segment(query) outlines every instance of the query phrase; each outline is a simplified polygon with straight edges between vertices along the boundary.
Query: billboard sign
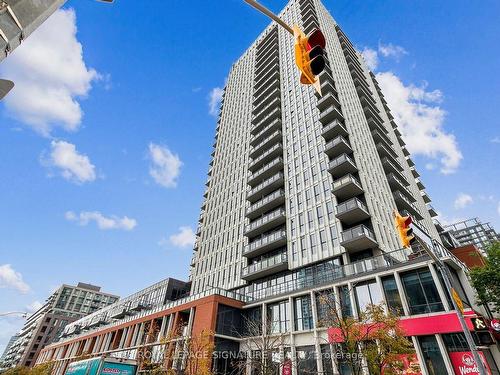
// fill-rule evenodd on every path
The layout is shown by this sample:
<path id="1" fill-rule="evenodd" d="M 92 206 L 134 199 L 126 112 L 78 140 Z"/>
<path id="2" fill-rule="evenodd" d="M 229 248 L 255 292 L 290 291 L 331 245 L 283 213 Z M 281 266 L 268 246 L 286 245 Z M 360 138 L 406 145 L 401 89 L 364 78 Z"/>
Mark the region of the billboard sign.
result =
<path id="1" fill-rule="evenodd" d="M 450 352 L 449 355 L 454 371 L 456 375 L 480 375 L 478 368 L 471 352 L 467 351 L 468 352 Z M 478 352 L 479 356 L 480 356 L 487 374 L 492 375 L 491 370 L 487 363 L 484 355 L 482 352 Z"/>

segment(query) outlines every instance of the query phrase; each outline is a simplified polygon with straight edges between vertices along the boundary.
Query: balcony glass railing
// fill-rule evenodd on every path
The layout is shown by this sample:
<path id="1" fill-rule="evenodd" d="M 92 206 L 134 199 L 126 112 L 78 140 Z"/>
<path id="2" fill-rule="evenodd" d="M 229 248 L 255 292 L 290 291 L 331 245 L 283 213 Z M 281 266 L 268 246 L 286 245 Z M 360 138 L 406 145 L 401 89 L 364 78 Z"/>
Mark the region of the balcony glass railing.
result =
<path id="1" fill-rule="evenodd" d="M 340 135 L 341 136 L 338 136 L 332 140 L 326 143 L 325 148 L 325 150 L 328 150 L 340 144 L 345 144 L 350 147 L 349 143 L 347 140 L 347 139 Z"/>
<path id="2" fill-rule="evenodd" d="M 275 267 L 276 266 L 288 263 L 288 257 L 286 252 L 283 252 L 272 257 L 264 259 L 262 261 L 248 265 L 247 267 L 243 268 L 242 274 L 245 276 L 258 272 Z"/>
<path id="3" fill-rule="evenodd" d="M 266 180 L 260 184 L 248 191 L 248 196 L 251 196 L 257 193 L 264 188 L 274 183 L 279 180 L 284 178 L 284 173 L 280 172 Z"/>
<path id="4" fill-rule="evenodd" d="M 253 136 L 252 141 L 254 144 L 257 139 L 259 144 L 260 142 L 260 140 L 259 139 L 263 137 L 263 135 L 267 133 L 272 129 L 278 125 L 280 122 L 281 124 L 281 119 L 277 118 L 278 119 L 273 120 L 270 124 L 266 126 L 260 131 Z"/>
<path id="5" fill-rule="evenodd" d="M 333 169 L 342 164 L 348 162 L 353 163 L 351 164 L 356 165 L 353 159 L 351 158 L 346 154 L 343 154 L 338 157 L 334 159 L 329 162 L 329 169 Z"/>
<path id="6" fill-rule="evenodd" d="M 286 213 L 285 209 L 281 208 L 280 208 L 262 217 L 257 220 L 246 226 L 245 232 L 249 232 L 254 230 L 260 227 L 265 224 L 273 221 L 278 218 L 285 217 Z"/>
<path id="7" fill-rule="evenodd" d="M 361 237 L 366 236 L 374 240 L 375 240 L 375 237 L 373 232 L 367 227 L 363 225 L 360 225 L 353 228 L 346 230 L 342 232 L 342 242 L 354 240 Z"/>
<path id="8" fill-rule="evenodd" d="M 243 253 L 245 254 L 248 253 L 272 243 L 286 239 L 286 231 L 282 230 L 280 230 L 268 235 L 264 236 L 257 240 L 245 246 Z"/>
<path id="9" fill-rule="evenodd" d="M 277 116 L 281 111 L 281 107 L 278 107 L 276 108 L 264 117 L 258 121 L 256 121 L 252 120 L 252 121 L 254 124 L 253 130 L 254 129 L 259 129 L 261 126 L 266 125 L 267 120 L 273 117 L 277 117 Z"/>
<path id="10" fill-rule="evenodd" d="M 247 211 L 247 214 L 259 209 L 260 208 L 264 206 L 278 198 L 283 197 L 285 196 L 285 192 L 282 188 L 268 195 L 250 206 Z"/>
<path id="11" fill-rule="evenodd" d="M 282 148 L 282 144 L 280 143 L 278 143 L 253 160 L 249 165 L 250 168 L 254 166 L 260 162 L 261 160 L 265 159 L 268 155 L 272 153 L 278 149 Z"/>
<path id="12" fill-rule="evenodd" d="M 268 136 L 262 141 L 256 145 L 250 148 L 250 154 L 251 154 L 258 150 L 263 146 L 273 139 L 278 138 L 278 139 L 281 138 L 282 135 L 281 130 L 277 130 L 270 135 Z"/>
<path id="13" fill-rule="evenodd" d="M 335 189 L 345 185 L 348 184 L 352 183 L 358 185 L 360 188 L 361 186 L 360 182 L 352 175 L 350 174 L 347 175 L 334 181 L 333 184 L 333 189 Z"/>
<path id="14" fill-rule="evenodd" d="M 264 173 L 275 166 L 281 164 L 283 164 L 283 158 L 279 157 L 278 157 L 264 166 L 253 173 L 249 172 L 248 177 L 248 181 L 250 181 L 256 178 L 257 178 Z"/>
<path id="15" fill-rule="evenodd" d="M 337 206 L 337 214 L 341 214 L 352 210 L 356 208 L 359 208 L 368 211 L 367 207 L 366 206 L 362 201 L 357 198 L 353 198 L 349 200 L 338 205 Z"/>

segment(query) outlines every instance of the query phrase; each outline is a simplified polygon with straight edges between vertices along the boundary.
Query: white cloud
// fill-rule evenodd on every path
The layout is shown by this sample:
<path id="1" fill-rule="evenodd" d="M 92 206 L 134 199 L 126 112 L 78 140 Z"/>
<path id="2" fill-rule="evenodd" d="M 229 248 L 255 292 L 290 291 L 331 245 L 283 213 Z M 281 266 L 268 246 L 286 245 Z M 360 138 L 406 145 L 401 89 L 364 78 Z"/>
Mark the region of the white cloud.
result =
<path id="1" fill-rule="evenodd" d="M 408 53 L 404 48 L 400 46 L 394 45 L 391 43 L 387 44 L 383 44 L 379 42 L 378 49 L 378 51 L 382 56 L 387 57 L 391 57 L 395 59 L 397 62 L 403 56 L 408 54 Z"/>
<path id="2" fill-rule="evenodd" d="M 7 288 L 16 290 L 24 294 L 28 293 L 31 289 L 29 285 L 24 282 L 22 274 L 16 271 L 12 268 L 10 264 L 0 265 L 0 288 Z"/>
<path id="3" fill-rule="evenodd" d="M 377 51 L 367 47 L 365 47 L 362 52 L 363 57 L 368 68 L 373 71 L 377 68 L 378 64 L 378 55 Z"/>
<path id="4" fill-rule="evenodd" d="M 16 86 L 4 100 L 9 115 L 23 122 L 44 136 L 48 136 L 55 128 L 59 127 L 67 131 L 76 131 L 80 125 L 83 113 L 77 98 L 85 97 L 91 89 L 92 82 L 100 78 L 99 74 L 93 69 L 87 67 L 83 59 L 82 46 L 76 37 L 76 19 L 75 12 L 71 9 L 59 9 L 51 17 L 2 63 L 0 70 L 1 75 L 14 81 Z"/>
<path id="5" fill-rule="evenodd" d="M 182 248 L 187 247 L 191 247 L 195 244 L 196 236 L 191 227 L 183 226 L 181 226 L 178 233 L 171 235 L 169 238 L 170 243 L 177 247 L 181 247 Z"/>
<path id="6" fill-rule="evenodd" d="M 88 156 L 79 153 L 76 149 L 75 145 L 64 141 L 51 141 L 51 151 L 48 158 L 42 157 L 41 163 L 50 168 L 58 169 L 62 177 L 72 182 L 79 184 L 94 181 L 96 178 L 95 166 L 91 162 Z"/>
<path id="7" fill-rule="evenodd" d="M 443 225 L 445 226 L 449 225 L 459 222 L 466 220 L 462 217 L 451 217 L 451 218 L 444 214 L 439 211 L 436 211 L 437 214 L 436 219 L 437 220 Z"/>
<path id="8" fill-rule="evenodd" d="M 500 137 L 498 136 L 495 137 L 490 140 L 491 144 L 492 143 L 500 144 Z"/>
<path id="9" fill-rule="evenodd" d="M 209 113 L 213 116 L 217 116 L 222 98 L 224 92 L 223 88 L 218 87 L 214 87 L 211 91 L 209 95 Z"/>
<path id="10" fill-rule="evenodd" d="M 449 174 L 455 172 L 461 162 L 462 156 L 454 135 L 446 132 L 443 128 L 446 112 L 438 105 L 442 100 L 442 94 L 439 90 L 427 91 L 427 83 L 419 87 L 412 84 L 406 86 L 394 73 L 390 72 L 377 73 L 377 79 L 398 125 L 399 125 L 404 137 L 407 141 L 407 147 L 411 153 L 422 155 L 432 159 L 436 159 L 441 163 L 440 170 L 443 174 Z"/>
<path id="11" fill-rule="evenodd" d="M 27 311 L 30 312 L 35 312 L 40 309 L 43 305 L 40 301 L 34 301 L 34 302 L 27 306 L 26 307 Z"/>
<path id="12" fill-rule="evenodd" d="M 180 174 L 180 169 L 183 164 L 178 155 L 172 153 L 167 147 L 154 144 L 155 143 L 149 143 L 149 157 L 152 163 L 149 170 L 150 175 L 158 184 L 167 188 L 172 188 L 177 186 L 177 180 Z"/>
<path id="13" fill-rule="evenodd" d="M 473 203 L 473 197 L 468 194 L 463 193 L 459 193 L 457 196 L 457 197 L 454 202 L 454 208 L 457 209 L 462 209 L 469 205 Z"/>
<path id="14" fill-rule="evenodd" d="M 89 211 L 84 211 L 79 214 L 77 214 L 71 211 L 66 211 L 65 216 L 66 220 L 78 222 L 77 223 L 82 226 L 87 226 L 91 221 L 95 222 L 99 229 L 104 230 L 121 230 L 130 231 L 134 229 L 137 225 L 137 220 L 125 216 L 121 218 L 114 215 L 108 216 L 104 216 L 101 212 L 97 211 L 87 212 Z"/>

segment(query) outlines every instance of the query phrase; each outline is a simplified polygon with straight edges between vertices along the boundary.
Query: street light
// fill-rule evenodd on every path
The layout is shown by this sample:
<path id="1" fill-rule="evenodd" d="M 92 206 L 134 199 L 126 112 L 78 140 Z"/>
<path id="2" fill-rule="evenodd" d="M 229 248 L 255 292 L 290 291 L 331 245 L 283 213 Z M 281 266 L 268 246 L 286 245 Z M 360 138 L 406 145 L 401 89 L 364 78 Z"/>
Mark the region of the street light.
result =
<path id="1" fill-rule="evenodd" d="M 26 318 L 28 315 L 28 313 L 27 312 L 17 311 L 14 311 L 10 312 L 0 313 L 0 317 L 12 315 L 21 315 L 22 318 Z"/>

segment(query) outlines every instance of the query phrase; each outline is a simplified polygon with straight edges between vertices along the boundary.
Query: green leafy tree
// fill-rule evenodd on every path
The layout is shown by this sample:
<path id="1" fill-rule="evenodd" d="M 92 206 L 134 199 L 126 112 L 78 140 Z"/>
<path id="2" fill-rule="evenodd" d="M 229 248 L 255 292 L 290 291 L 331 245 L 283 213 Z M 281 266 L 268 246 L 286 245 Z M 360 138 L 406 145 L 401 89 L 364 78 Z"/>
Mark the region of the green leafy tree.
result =
<path id="1" fill-rule="evenodd" d="M 486 265 L 482 267 L 475 267 L 470 272 L 471 281 L 473 286 L 477 291 L 478 303 L 483 304 L 491 304 L 492 309 L 495 313 L 500 314 L 500 241 L 498 241 L 493 243 L 486 249 L 487 257 L 485 261 Z"/>

